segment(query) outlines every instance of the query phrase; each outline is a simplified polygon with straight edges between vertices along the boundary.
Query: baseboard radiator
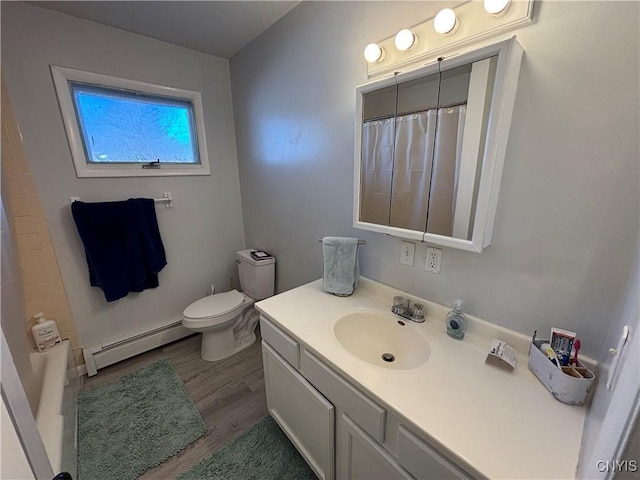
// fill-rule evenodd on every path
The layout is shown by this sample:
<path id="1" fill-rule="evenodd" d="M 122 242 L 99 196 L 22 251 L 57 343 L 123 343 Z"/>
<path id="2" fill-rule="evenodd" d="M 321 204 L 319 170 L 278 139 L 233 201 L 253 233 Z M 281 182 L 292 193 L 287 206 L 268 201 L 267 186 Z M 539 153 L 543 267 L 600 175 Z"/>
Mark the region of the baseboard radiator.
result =
<path id="1" fill-rule="evenodd" d="M 128 338 L 87 348 L 83 348 L 83 352 L 88 376 L 92 376 L 97 374 L 97 370 L 139 354 L 193 334 L 194 332 L 187 329 L 182 326 L 181 321 L 177 321 L 168 325 L 150 330 L 133 336 Z"/>

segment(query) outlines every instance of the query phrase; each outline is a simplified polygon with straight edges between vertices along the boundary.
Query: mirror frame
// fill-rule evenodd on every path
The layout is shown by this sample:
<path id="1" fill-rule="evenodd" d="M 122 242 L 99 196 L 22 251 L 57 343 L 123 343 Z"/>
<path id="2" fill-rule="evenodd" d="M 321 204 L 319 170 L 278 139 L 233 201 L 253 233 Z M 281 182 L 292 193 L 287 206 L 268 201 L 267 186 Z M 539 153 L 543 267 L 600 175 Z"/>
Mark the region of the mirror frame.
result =
<path id="1" fill-rule="evenodd" d="M 514 36 L 507 40 L 442 59 L 439 66 L 437 60 L 413 70 L 401 71 L 381 79 L 377 79 L 360 85 L 356 87 L 356 114 L 354 180 L 353 227 L 426 243 L 480 253 L 487 246 L 491 243 L 499 193 L 499 189 L 515 100 L 523 50 Z M 361 149 L 363 97 L 366 93 L 400 83 L 438 73 L 439 69 L 446 70 L 495 56 L 497 57 L 495 80 L 487 129 L 478 194 L 476 212 L 470 241 L 469 240 L 359 221 L 360 207 L 361 175 Z"/>

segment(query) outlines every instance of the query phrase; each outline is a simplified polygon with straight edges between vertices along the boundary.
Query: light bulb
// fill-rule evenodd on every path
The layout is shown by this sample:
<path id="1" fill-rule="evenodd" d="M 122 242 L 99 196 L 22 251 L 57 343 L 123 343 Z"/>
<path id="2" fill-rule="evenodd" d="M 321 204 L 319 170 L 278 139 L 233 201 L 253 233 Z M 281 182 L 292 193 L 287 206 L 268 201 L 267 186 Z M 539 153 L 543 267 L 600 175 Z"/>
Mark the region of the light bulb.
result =
<path id="1" fill-rule="evenodd" d="M 484 9 L 490 14 L 498 16 L 499 15 L 505 13 L 510 3 L 510 0 L 484 0 Z"/>
<path id="2" fill-rule="evenodd" d="M 455 12 L 451 9 L 446 8 L 441 10 L 437 14 L 434 19 L 434 28 L 437 33 L 444 34 L 452 33 L 457 28 L 458 24 L 457 18 Z"/>
<path id="3" fill-rule="evenodd" d="M 414 45 L 416 40 L 416 36 L 408 29 L 404 29 L 399 31 L 395 38 L 395 45 L 397 49 L 401 51 L 405 51 L 409 49 Z"/>
<path id="4" fill-rule="evenodd" d="M 373 63 L 383 61 L 385 52 L 378 44 L 374 43 L 370 43 L 365 47 L 364 52 L 364 57 L 368 63 Z"/>

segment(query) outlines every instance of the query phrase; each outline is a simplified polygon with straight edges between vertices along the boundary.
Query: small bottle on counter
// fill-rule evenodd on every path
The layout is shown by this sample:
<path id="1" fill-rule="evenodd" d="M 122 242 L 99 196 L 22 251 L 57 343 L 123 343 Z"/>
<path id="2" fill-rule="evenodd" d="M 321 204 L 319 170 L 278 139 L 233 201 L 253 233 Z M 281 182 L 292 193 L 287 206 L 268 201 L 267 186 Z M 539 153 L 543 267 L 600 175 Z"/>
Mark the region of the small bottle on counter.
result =
<path id="1" fill-rule="evenodd" d="M 466 325 L 466 319 L 462 310 L 463 304 L 463 299 L 456 299 L 453 304 L 453 309 L 447 314 L 446 319 L 447 334 L 451 337 L 458 340 L 462 340 L 464 337 Z"/>
<path id="2" fill-rule="evenodd" d="M 44 313 L 40 312 L 33 316 L 39 320 L 32 328 L 32 332 L 38 351 L 41 352 L 46 351 L 60 344 L 61 342 L 61 338 L 55 321 L 51 320 L 46 320 L 44 317 Z"/>

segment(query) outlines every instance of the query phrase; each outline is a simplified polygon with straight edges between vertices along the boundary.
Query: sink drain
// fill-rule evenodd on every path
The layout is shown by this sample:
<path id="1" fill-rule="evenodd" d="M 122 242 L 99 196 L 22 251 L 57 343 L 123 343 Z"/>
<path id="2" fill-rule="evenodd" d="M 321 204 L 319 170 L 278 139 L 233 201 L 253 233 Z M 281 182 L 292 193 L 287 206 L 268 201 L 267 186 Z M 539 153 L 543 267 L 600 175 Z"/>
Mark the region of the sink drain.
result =
<path id="1" fill-rule="evenodd" d="M 383 355 L 382 353 L 382 359 L 386 362 L 392 362 L 395 360 L 395 356 L 392 354 L 388 353 L 384 353 Z"/>

